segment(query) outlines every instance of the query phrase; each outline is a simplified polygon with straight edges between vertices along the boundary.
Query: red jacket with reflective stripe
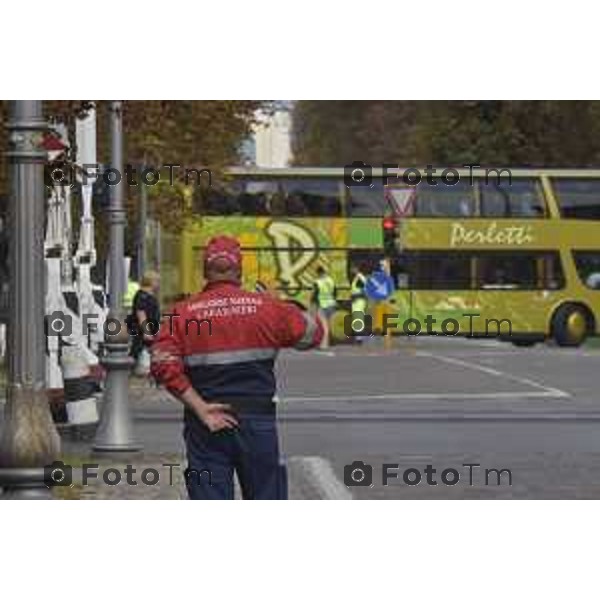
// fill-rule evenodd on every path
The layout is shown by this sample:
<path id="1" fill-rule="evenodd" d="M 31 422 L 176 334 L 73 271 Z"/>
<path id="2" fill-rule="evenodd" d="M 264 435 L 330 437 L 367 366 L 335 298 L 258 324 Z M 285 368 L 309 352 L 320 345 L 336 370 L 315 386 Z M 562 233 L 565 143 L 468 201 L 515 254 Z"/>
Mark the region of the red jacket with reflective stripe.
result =
<path id="1" fill-rule="evenodd" d="M 303 350 L 319 345 L 323 335 L 323 327 L 319 320 L 294 305 L 277 299 L 268 294 L 245 291 L 235 284 L 227 282 L 212 282 L 202 292 L 176 305 L 171 313 L 164 313 L 159 334 L 152 347 L 152 375 L 176 396 L 192 386 L 208 401 L 228 401 L 243 406 L 244 399 L 270 402 L 275 392 L 274 362 L 279 349 L 291 347 Z"/>

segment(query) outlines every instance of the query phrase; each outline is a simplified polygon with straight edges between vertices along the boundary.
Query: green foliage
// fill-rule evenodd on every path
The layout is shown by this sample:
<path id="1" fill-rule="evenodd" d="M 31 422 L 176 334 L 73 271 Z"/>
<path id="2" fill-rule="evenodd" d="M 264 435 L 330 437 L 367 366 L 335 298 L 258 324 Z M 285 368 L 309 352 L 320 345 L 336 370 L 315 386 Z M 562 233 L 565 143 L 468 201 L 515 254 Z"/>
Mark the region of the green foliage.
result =
<path id="1" fill-rule="evenodd" d="M 579 167 L 600 165 L 600 102 L 592 101 L 299 101 L 294 108 L 294 153 L 296 165 L 339 166 L 359 159 L 372 164 L 391 163 L 405 165 L 445 164 L 458 165 L 468 162 L 489 165 Z"/>
<path id="2" fill-rule="evenodd" d="M 125 162 L 134 165 L 143 163 L 157 168 L 167 163 L 181 165 L 181 169 L 174 169 L 174 173 L 182 176 L 186 168 L 207 167 L 217 173 L 226 165 L 235 163 L 240 142 L 250 133 L 257 108 L 269 108 L 269 102 L 241 101 L 127 101 L 123 102 L 124 152 Z M 191 213 L 184 199 L 184 186 L 179 182 L 173 187 L 163 184 L 163 177 L 168 181 L 169 171 L 165 168 L 161 172 L 161 184 L 148 188 L 149 216 L 158 219 L 166 231 L 178 231 L 184 226 Z M 44 101 L 44 113 L 47 120 L 65 123 L 69 129 L 71 145 L 75 143 L 75 120 L 90 104 L 85 101 Z M 106 164 L 110 163 L 110 126 L 108 101 L 97 101 L 98 162 Z M 134 240 L 134 226 L 138 219 L 137 214 L 140 185 L 125 187 L 129 227 L 127 242 L 131 249 Z M 94 206 L 98 220 L 96 230 L 99 255 L 103 256 L 106 245 L 107 225 L 103 207 Z M 0 148 L 7 148 L 8 101 L 0 101 Z M 8 195 L 8 173 L 6 161 L 0 159 L 0 197 Z"/>

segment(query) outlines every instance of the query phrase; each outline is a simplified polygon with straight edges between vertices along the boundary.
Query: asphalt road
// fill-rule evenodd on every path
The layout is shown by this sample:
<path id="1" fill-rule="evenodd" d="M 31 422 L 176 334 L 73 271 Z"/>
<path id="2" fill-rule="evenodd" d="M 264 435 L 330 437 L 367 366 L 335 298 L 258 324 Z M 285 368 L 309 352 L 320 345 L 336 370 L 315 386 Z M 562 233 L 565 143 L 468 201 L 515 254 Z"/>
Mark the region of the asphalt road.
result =
<path id="1" fill-rule="evenodd" d="M 300 481 L 296 497 L 302 497 L 302 487 L 311 488 L 311 478 L 317 480 L 320 496 L 346 498 L 600 498 L 600 407 L 598 376 L 600 349 L 573 350 L 542 346 L 520 349 L 508 344 L 485 341 L 435 338 L 401 339 L 391 351 L 383 350 L 376 341 L 363 348 L 339 347 L 327 353 L 283 353 L 278 368 L 280 378 L 279 405 L 282 445 Z M 176 452 L 180 450 L 180 406 L 163 394 L 159 398 L 148 390 L 134 399 L 137 431 L 148 449 L 154 452 Z M 372 485 L 344 487 L 344 467 L 357 459 L 372 467 Z M 388 468 L 388 485 L 383 485 L 383 463 L 394 465 Z M 369 483 L 368 467 L 361 482 Z M 420 479 L 419 485 L 407 485 L 404 476 L 410 483 Z"/>

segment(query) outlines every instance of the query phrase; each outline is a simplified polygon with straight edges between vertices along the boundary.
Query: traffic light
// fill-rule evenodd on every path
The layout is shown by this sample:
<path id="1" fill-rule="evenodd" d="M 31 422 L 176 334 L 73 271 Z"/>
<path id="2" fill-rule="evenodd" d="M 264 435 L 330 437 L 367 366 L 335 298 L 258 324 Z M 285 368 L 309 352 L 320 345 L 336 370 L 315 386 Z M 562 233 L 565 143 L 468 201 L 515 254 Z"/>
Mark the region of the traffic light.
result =
<path id="1" fill-rule="evenodd" d="M 382 221 L 383 244 L 384 250 L 384 255 L 387 257 L 392 257 L 396 255 L 398 251 L 397 246 L 399 235 L 399 231 L 397 219 L 392 216 L 385 216 Z"/>

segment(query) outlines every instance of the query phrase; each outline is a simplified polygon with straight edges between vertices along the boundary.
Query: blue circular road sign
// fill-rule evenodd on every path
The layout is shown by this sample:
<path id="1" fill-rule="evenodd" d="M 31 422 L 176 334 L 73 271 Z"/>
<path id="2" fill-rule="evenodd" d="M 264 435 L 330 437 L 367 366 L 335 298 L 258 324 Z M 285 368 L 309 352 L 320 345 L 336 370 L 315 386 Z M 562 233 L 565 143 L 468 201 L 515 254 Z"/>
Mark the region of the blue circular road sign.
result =
<path id="1" fill-rule="evenodd" d="M 367 278 L 365 286 L 365 293 L 370 299 L 378 301 L 384 300 L 391 296 L 394 290 L 394 285 L 391 276 L 383 271 L 376 271 Z"/>

